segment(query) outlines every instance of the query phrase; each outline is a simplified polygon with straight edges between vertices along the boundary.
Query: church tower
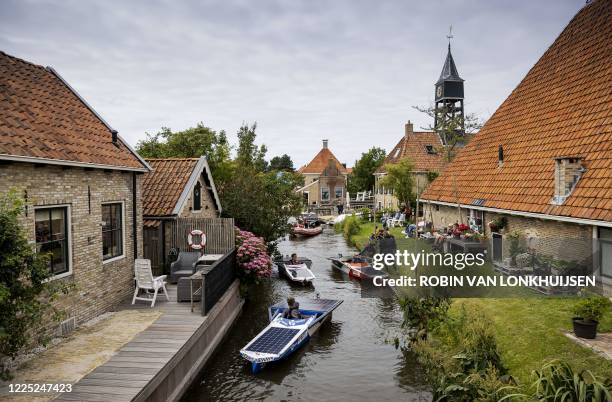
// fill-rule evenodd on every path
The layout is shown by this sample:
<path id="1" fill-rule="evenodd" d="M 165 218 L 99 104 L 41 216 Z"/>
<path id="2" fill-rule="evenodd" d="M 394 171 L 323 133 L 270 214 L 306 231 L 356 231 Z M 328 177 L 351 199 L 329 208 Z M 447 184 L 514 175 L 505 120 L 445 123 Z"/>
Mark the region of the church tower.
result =
<path id="1" fill-rule="evenodd" d="M 454 131 L 458 134 L 465 135 L 464 116 L 464 81 L 459 75 L 451 51 L 450 39 L 453 37 L 449 34 L 448 52 L 439 78 L 435 85 L 435 115 L 434 124 L 435 130 L 439 135 L 444 144 L 447 144 L 448 138 L 450 134 L 449 131 Z"/>

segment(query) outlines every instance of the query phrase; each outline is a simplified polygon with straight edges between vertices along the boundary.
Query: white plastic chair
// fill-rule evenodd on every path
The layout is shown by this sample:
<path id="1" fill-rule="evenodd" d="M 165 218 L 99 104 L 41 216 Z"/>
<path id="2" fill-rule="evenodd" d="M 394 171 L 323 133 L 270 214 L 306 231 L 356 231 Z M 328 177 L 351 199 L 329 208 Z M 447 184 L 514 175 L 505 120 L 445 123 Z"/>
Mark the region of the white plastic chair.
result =
<path id="1" fill-rule="evenodd" d="M 162 290 L 168 301 L 170 300 L 165 286 L 166 284 L 166 275 L 155 277 L 152 276 L 151 261 L 147 259 L 135 259 L 135 274 L 136 286 L 132 302 L 134 305 L 136 300 L 140 300 L 151 301 L 151 307 L 154 307 L 157 295 L 160 289 Z M 154 292 L 152 299 L 149 297 L 138 296 L 139 291 L 140 289 L 144 290 L 145 294 L 152 289 Z"/>
<path id="2" fill-rule="evenodd" d="M 396 218 L 393 218 L 390 226 L 394 227 L 399 226 L 403 226 L 406 220 L 406 216 L 403 213 L 398 216 L 396 214 Z"/>

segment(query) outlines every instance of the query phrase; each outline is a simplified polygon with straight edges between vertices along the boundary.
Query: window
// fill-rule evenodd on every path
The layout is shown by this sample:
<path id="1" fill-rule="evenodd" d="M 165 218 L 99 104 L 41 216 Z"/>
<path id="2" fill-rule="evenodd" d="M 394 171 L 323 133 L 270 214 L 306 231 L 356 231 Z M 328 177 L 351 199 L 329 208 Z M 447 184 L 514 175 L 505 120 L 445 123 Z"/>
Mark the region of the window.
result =
<path id="1" fill-rule="evenodd" d="M 201 186 L 200 182 L 197 182 L 194 188 L 193 193 L 193 211 L 200 211 L 201 209 Z"/>
<path id="2" fill-rule="evenodd" d="M 122 203 L 114 203 L 110 204 L 102 204 L 102 225 L 103 261 L 118 257 L 123 256 L 123 207 Z"/>
<path id="3" fill-rule="evenodd" d="M 329 188 L 325 187 L 324 186 L 321 190 L 321 200 L 324 201 L 329 201 L 330 197 L 330 192 Z"/>
<path id="4" fill-rule="evenodd" d="M 49 254 L 49 268 L 53 275 L 58 275 L 68 273 L 70 269 L 68 257 L 68 207 L 55 207 L 53 208 L 38 208 L 35 212 L 35 227 L 36 247 L 37 253 Z"/>
<path id="5" fill-rule="evenodd" d="M 425 145 L 425 147 L 427 154 L 435 154 L 437 153 L 433 145 Z"/>
<path id="6" fill-rule="evenodd" d="M 337 186 L 335 189 L 335 198 L 338 199 L 343 197 L 343 187 L 341 186 Z"/>

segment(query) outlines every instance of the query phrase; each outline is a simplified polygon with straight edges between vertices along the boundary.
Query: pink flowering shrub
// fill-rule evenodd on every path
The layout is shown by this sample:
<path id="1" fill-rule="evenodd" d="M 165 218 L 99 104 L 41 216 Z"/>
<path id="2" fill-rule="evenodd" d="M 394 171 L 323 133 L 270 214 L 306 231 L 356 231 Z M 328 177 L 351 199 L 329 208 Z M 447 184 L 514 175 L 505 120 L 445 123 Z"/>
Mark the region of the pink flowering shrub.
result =
<path id="1" fill-rule="evenodd" d="M 265 241 L 260 237 L 255 236 L 253 233 L 236 228 L 237 265 L 244 276 L 250 278 L 256 279 L 270 277 L 272 272 L 272 261 L 270 257 L 267 253 L 267 249 Z"/>

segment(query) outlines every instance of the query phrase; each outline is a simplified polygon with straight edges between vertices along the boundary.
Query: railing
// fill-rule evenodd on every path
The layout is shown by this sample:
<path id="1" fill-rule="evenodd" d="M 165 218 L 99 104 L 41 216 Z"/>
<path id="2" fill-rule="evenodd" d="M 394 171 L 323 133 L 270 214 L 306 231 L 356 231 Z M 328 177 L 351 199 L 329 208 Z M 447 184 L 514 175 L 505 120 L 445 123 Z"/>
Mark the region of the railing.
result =
<path id="1" fill-rule="evenodd" d="M 213 307 L 217 301 L 221 298 L 236 279 L 236 273 L 235 269 L 236 261 L 236 250 L 234 249 L 228 252 L 220 259 L 210 266 L 206 266 L 202 271 L 203 282 L 202 286 L 201 309 L 202 315 L 206 315 Z"/>
<path id="2" fill-rule="evenodd" d="M 191 251 L 187 241 L 189 233 L 195 229 L 203 231 L 208 236 L 204 250 L 206 254 L 224 254 L 235 247 L 235 237 L 234 222 L 233 218 L 179 218 L 172 222 L 170 231 L 167 235 L 171 236 L 171 247 L 181 251 Z"/>

